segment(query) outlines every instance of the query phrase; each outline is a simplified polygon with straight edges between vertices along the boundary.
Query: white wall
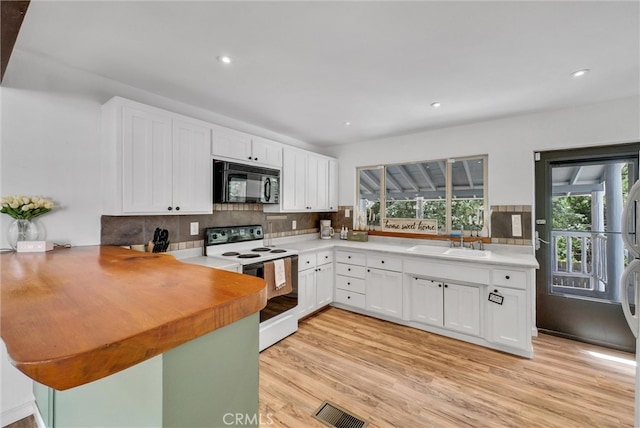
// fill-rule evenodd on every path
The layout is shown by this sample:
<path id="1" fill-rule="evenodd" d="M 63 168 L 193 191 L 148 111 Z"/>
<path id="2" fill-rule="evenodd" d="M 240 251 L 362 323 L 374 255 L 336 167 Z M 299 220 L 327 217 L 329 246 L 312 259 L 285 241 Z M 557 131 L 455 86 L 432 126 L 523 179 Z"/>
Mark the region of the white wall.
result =
<path id="1" fill-rule="evenodd" d="M 640 97 L 632 97 L 575 108 L 541 113 L 442 129 L 332 148 L 331 155 L 338 157 L 340 166 L 340 205 L 353 205 L 355 200 L 355 168 L 359 166 L 370 166 L 383 164 L 488 154 L 488 192 L 490 205 L 534 205 L 534 152 L 539 151 L 633 142 L 640 141 Z"/>

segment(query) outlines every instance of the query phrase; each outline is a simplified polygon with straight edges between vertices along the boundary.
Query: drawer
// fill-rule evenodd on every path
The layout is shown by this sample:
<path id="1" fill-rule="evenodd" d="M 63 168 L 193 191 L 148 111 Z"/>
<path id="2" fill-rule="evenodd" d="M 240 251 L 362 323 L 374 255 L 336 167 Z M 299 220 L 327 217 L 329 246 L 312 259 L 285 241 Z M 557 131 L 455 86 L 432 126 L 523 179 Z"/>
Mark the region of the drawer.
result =
<path id="1" fill-rule="evenodd" d="M 307 253 L 299 254 L 298 259 L 298 270 L 300 271 L 316 267 L 316 254 L 317 253 L 313 252 L 311 253 Z"/>
<path id="2" fill-rule="evenodd" d="M 351 265 L 340 263 L 336 263 L 336 275 L 341 275 L 364 279 L 366 276 L 366 268 L 363 266 Z"/>
<path id="3" fill-rule="evenodd" d="M 344 290 L 338 289 L 337 288 L 335 296 L 335 301 L 339 303 L 356 307 L 363 309 L 365 308 L 365 296 L 366 295 Z"/>
<path id="4" fill-rule="evenodd" d="M 499 286 L 498 285 L 512 288 L 521 289 L 526 289 L 527 281 L 527 277 L 526 272 L 514 270 L 500 269 L 494 269 L 492 275 L 493 285 Z"/>
<path id="5" fill-rule="evenodd" d="M 367 258 L 367 266 L 372 268 L 388 270 L 402 272 L 402 260 L 398 258 L 391 257 L 387 257 L 383 255 L 373 255 L 369 254 Z"/>
<path id="6" fill-rule="evenodd" d="M 339 263 L 345 263 L 366 266 L 366 255 L 362 253 L 358 253 L 343 251 L 336 251 L 336 255 L 335 260 Z"/>
<path id="7" fill-rule="evenodd" d="M 318 266 L 329 263 L 333 262 L 334 259 L 333 254 L 333 250 L 323 250 L 317 252 L 317 264 Z"/>
<path id="8" fill-rule="evenodd" d="M 346 291 L 350 291 L 364 294 L 366 289 L 365 280 L 360 278 L 355 278 L 346 276 L 336 275 L 336 288 L 341 289 Z"/>

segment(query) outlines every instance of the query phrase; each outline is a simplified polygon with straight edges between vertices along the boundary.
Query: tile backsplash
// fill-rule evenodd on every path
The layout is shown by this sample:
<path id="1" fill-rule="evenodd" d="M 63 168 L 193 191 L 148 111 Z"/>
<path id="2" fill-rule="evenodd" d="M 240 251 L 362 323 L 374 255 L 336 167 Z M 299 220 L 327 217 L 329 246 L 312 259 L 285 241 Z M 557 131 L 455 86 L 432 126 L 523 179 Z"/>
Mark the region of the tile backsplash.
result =
<path id="1" fill-rule="evenodd" d="M 163 215 L 141 216 L 101 216 L 101 245 L 126 245 L 145 244 L 152 240 L 156 226 L 169 230 L 170 250 L 204 247 L 204 230 L 208 227 L 219 227 L 240 225 L 259 224 L 263 226 L 264 232 L 268 238 L 270 224 L 273 238 L 318 233 L 320 219 L 331 219 L 334 230 L 338 232 L 343 225 L 351 229 L 353 224 L 353 206 L 340 206 L 337 212 L 316 213 L 264 213 L 262 204 L 214 204 L 214 212 L 210 215 L 185 215 L 171 216 Z M 518 245 L 532 245 L 531 216 L 531 205 L 491 205 L 491 243 Z M 513 237 L 511 227 L 511 217 L 514 213 L 522 216 L 522 237 Z M 199 234 L 190 235 L 190 222 L 199 222 Z M 347 209 L 351 212 L 350 217 L 344 217 Z M 295 219 L 296 229 L 292 229 L 292 223 Z"/>
<path id="2" fill-rule="evenodd" d="M 319 223 L 320 219 L 330 218 L 332 213 L 264 213 L 262 204 L 214 204 L 212 215 L 161 215 L 139 216 L 101 216 L 101 245 L 126 245 L 145 244 L 152 240 L 156 227 L 169 230 L 170 250 L 204 247 L 204 232 L 206 228 L 256 224 L 263 225 L 264 234 L 268 234 L 270 224 L 273 238 L 319 232 Z M 199 222 L 199 233 L 195 235 L 190 235 L 190 226 L 192 222 Z M 292 223 L 295 219 L 296 229 L 292 229 Z"/>
<path id="3" fill-rule="evenodd" d="M 492 243 L 502 244 L 523 245 L 532 245 L 532 230 L 531 226 L 532 218 L 532 209 L 531 205 L 497 205 L 491 207 L 491 233 Z M 522 226 L 522 236 L 513 236 L 512 225 L 512 215 L 520 215 Z"/>

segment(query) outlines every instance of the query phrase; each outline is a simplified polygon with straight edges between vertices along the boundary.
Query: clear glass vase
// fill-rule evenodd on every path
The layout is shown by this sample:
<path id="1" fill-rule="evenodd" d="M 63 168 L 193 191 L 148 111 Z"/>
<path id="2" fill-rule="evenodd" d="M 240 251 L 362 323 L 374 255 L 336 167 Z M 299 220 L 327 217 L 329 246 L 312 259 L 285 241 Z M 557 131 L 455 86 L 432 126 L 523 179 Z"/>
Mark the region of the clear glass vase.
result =
<path id="1" fill-rule="evenodd" d="M 39 230 L 36 224 L 30 220 L 22 219 L 14 219 L 12 223 L 11 223 L 7 232 L 7 239 L 10 246 L 13 250 L 17 250 L 17 243 L 20 241 L 31 241 L 38 240 L 39 236 Z"/>

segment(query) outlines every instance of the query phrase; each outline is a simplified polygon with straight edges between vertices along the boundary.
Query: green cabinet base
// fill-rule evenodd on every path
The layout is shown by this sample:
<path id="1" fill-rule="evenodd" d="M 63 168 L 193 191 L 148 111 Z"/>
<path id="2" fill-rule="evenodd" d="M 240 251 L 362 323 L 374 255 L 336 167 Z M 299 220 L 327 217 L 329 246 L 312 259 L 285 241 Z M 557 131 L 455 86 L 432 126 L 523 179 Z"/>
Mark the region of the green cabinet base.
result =
<path id="1" fill-rule="evenodd" d="M 242 426 L 258 426 L 258 331 L 259 317 L 257 313 L 252 315 L 141 363 L 103 379 L 65 391 L 58 391 L 34 382 L 34 393 L 41 414 L 48 428 L 95 427 L 222 427 L 229 426 L 229 422 L 240 419 L 247 422 Z"/>

